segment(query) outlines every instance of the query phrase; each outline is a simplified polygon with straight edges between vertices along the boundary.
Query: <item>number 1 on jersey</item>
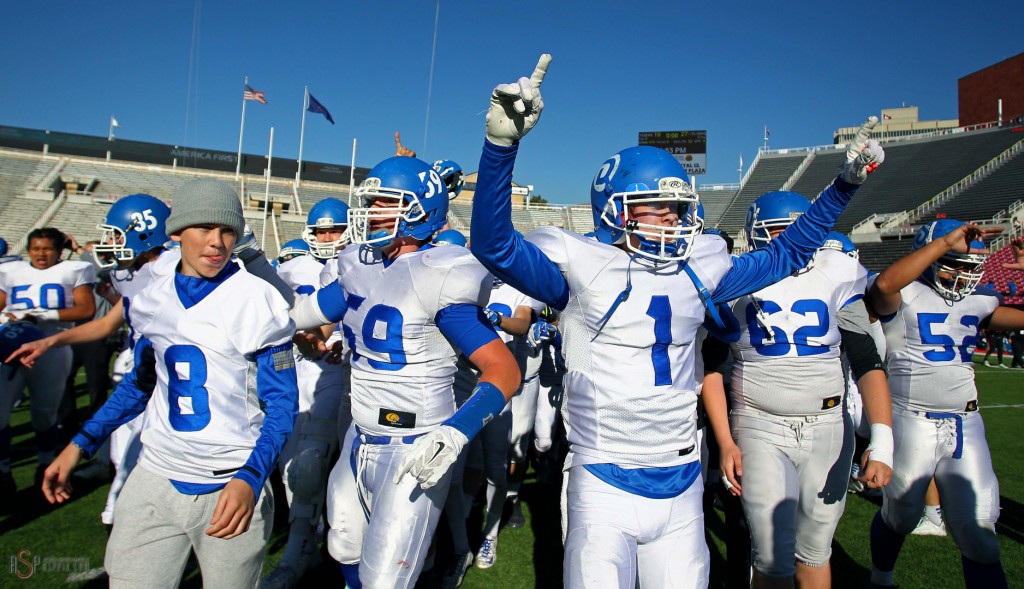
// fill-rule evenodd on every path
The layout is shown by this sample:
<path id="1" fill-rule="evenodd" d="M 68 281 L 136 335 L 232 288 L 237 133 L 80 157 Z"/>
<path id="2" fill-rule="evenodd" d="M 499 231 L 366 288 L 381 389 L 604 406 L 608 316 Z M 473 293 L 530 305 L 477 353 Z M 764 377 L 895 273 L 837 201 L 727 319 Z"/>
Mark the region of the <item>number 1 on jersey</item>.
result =
<path id="1" fill-rule="evenodd" d="M 651 300 L 646 314 L 654 319 L 655 343 L 652 347 L 651 354 L 655 375 L 654 385 L 659 386 L 668 385 L 672 383 L 670 360 L 668 352 L 668 346 L 672 342 L 671 323 L 671 307 L 669 297 L 665 295 L 654 295 Z"/>

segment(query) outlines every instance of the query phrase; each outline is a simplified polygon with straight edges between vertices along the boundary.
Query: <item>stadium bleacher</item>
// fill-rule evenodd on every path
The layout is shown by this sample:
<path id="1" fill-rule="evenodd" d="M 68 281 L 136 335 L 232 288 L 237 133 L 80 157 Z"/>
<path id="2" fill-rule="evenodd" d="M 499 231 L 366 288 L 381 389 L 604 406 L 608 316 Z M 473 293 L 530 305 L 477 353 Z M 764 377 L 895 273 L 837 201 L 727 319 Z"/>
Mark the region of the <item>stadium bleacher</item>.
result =
<path id="1" fill-rule="evenodd" d="M 1010 205 L 1024 197 L 1024 156 L 1019 155 L 1004 164 L 983 180 L 971 186 L 924 218 L 922 223 L 938 218 L 951 218 L 965 221 L 990 219 L 998 213 L 1007 209 Z"/>
<path id="2" fill-rule="evenodd" d="M 789 179 L 803 161 L 807 154 L 798 155 L 762 155 L 756 163 L 746 180 L 715 224 L 720 228 L 734 235 L 744 226 L 747 210 L 752 202 L 763 193 L 780 189 Z M 707 204 L 704 210 L 707 214 Z"/>

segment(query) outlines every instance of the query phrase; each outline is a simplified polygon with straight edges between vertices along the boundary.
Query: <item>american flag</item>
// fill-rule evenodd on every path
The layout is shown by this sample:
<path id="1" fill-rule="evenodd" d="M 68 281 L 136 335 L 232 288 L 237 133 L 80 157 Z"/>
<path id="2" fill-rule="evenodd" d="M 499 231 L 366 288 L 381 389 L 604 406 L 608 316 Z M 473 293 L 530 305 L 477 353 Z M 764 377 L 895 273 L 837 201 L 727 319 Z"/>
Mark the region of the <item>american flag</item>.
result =
<path id="1" fill-rule="evenodd" d="M 256 101 L 263 104 L 269 104 L 265 96 L 265 93 L 254 89 L 247 85 L 245 85 L 243 96 L 244 100 L 251 100 Z"/>

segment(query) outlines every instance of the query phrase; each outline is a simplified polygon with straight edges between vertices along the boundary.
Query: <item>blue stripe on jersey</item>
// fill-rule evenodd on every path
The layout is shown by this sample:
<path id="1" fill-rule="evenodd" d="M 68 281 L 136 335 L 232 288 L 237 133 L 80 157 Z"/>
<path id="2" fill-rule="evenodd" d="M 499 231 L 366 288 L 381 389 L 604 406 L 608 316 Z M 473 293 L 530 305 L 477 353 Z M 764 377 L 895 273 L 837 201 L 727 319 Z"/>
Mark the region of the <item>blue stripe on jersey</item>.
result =
<path id="1" fill-rule="evenodd" d="M 699 461 L 694 461 L 679 466 L 625 469 L 613 464 L 590 464 L 583 466 L 593 475 L 612 486 L 635 495 L 655 499 L 664 499 L 676 497 L 686 491 L 701 475 L 701 466 Z"/>
<path id="2" fill-rule="evenodd" d="M 82 427 L 80 431 L 71 439 L 90 457 L 116 428 L 132 419 L 144 411 L 151 397 L 155 383 L 155 361 L 152 345 L 146 338 L 140 337 L 134 348 L 134 365 L 132 371 L 124 377 L 104 404 Z"/>
<path id="3" fill-rule="evenodd" d="M 187 309 L 197 304 L 228 278 L 237 272 L 241 268 L 236 264 L 230 261 L 217 275 L 211 278 L 189 276 L 176 272 L 174 281 L 176 294 L 183 306 Z"/>
<path id="4" fill-rule="evenodd" d="M 298 408 L 298 388 L 294 363 L 284 364 L 275 361 L 275 354 L 291 354 L 291 343 L 282 345 L 269 347 L 254 354 L 257 370 L 256 379 L 257 393 L 265 414 L 259 437 L 256 441 L 255 446 L 247 461 L 234 477 L 248 483 L 253 489 L 256 501 L 258 501 L 266 479 L 273 470 L 283 445 L 292 431 Z"/>
<path id="5" fill-rule="evenodd" d="M 496 146 L 485 140 L 480 162 L 472 213 L 471 232 L 472 254 L 493 274 L 511 285 L 517 290 L 560 310 L 565 309 L 569 296 L 569 286 L 558 267 L 536 246 L 528 242 L 513 229 L 511 210 L 512 173 L 518 149 L 517 145 L 509 147 Z"/>
<path id="6" fill-rule="evenodd" d="M 224 483 L 192 483 L 173 480 L 169 480 L 172 486 L 180 493 L 186 495 L 205 495 L 220 490 L 227 485 Z M 259 499 L 257 494 L 256 501 Z"/>
<path id="7" fill-rule="evenodd" d="M 316 291 L 316 302 L 320 309 L 322 315 L 329 321 L 333 323 L 340 321 L 347 310 L 348 306 L 346 299 L 346 295 L 340 283 L 336 281 Z"/>
<path id="8" fill-rule="evenodd" d="M 807 265 L 858 187 L 836 178 L 803 215 L 766 246 L 732 258 L 732 266 L 719 283 L 712 296 L 713 303 L 724 303 L 760 290 L 779 281 Z"/>
<path id="9" fill-rule="evenodd" d="M 471 304 L 463 303 L 451 305 L 440 310 L 436 314 L 434 320 L 439 329 L 467 358 L 480 347 L 498 338 L 497 334 L 481 308 Z"/>
<path id="10" fill-rule="evenodd" d="M 864 293 L 859 293 L 852 296 L 839 307 L 844 308 L 849 305 L 864 298 Z"/>

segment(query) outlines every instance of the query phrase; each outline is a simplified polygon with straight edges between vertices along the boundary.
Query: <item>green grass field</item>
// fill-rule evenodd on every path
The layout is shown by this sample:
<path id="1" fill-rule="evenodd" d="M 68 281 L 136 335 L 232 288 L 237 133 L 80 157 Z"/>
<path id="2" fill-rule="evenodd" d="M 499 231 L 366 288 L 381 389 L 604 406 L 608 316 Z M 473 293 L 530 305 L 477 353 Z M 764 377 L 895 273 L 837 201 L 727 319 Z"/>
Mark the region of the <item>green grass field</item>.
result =
<path id="1" fill-rule="evenodd" d="M 85 579 L 102 565 L 106 533 L 99 519 L 109 485 L 78 483 L 73 501 L 58 508 L 42 505 L 39 491 L 31 487 L 36 465 L 27 408 L 21 405 L 12 415 L 14 474 L 20 490 L 14 504 L 5 506 L 0 517 L 0 553 L 5 558 L 0 576 L 0 587 L 95 588 L 106 587 L 105 578 Z M 1024 371 L 977 366 L 977 380 L 993 461 L 1000 480 L 1002 513 L 998 527 L 1003 563 L 1011 587 L 1024 587 Z M 471 567 L 462 586 L 468 589 L 484 588 L 561 587 L 561 548 L 557 489 L 539 484 L 531 474 L 522 490 L 529 522 L 522 529 L 501 531 L 497 564 L 486 572 Z M 959 555 L 950 538 L 910 536 L 897 564 L 896 577 L 901 589 L 937 589 L 963 587 Z M 867 586 L 870 567 L 868 528 L 878 503 L 859 496 L 850 496 L 834 542 L 833 573 L 835 588 Z M 726 553 L 721 538 L 723 512 L 711 510 L 705 526 L 712 557 L 712 587 L 722 587 Z M 333 562 L 327 560 L 307 576 L 301 587 L 343 587 L 342 580 Z M 284 551 L 287 518 L 279 507 L 276 530 L 269 547 L 266 566 L 269 571 Z M 183 587 L 201 587 L 198 571 L 189 568 Z M 446 551 L 439 548 L 438 569 L 444 569 Z M 421 586 L 432 586 L 428 579 L 421 579 Z M 33 564 L 32 574 L 24 579 L 29 569 L 28 562 Z"/>

